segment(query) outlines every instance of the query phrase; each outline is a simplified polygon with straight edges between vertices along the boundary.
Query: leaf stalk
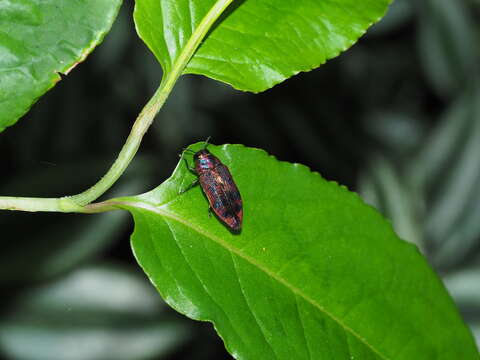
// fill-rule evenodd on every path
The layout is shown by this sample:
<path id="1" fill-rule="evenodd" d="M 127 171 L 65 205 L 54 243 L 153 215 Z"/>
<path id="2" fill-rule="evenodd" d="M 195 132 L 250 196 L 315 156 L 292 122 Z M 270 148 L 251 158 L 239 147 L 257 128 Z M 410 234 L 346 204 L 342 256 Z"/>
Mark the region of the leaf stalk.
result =
<path id="1" fill-rule="evenodd" d="M 98 182 L 86 190 L 76 195 L 57 198 L 6 197 L 0 197 L 0 210 L 41 211 L 90 213 L 92 206 L 86 207 L 106 192 L 114 184 L 127 168 L 135 155 L 145 134 L 170 94 L 174 86 L 210 29 L 222 13 L 234 0 L 218 0 L 201 21 L 197 27 L 174 63 L 170 72 L 165 74 L 159 87 L 140 113 L 133 125 L 131 130 L 117 158 L 110 168 Z M 114 207 L 99 207 L 100 211 L 112 210 Z"/>

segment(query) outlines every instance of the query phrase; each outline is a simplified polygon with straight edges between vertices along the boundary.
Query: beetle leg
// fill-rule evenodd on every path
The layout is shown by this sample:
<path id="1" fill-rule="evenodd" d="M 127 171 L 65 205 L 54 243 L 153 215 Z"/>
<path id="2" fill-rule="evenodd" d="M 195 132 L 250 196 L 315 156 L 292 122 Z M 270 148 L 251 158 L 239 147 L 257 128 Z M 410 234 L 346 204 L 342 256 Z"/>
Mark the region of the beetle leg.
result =
<path id="1" fill-rule="evenodd" d="M 190 184 L 190 185 L 183 190 L 180 191 L 179 194 L 182 194 L 186 192 L 192 188 L 199 184 L 199 180 L 198 179 L 194 181 Z"/>
<path id="2" fill-rule="evenodd" d="M 190 151 L 190 149 L 183 149 L 182 153 L 180 153 L 177 155 L 181 158 L 183 158 L 183 156 L 185 153 L 186 152 Z M 193 150 L 192 153 L 194 153 Z"/>
<path id="3" fill-rule="evenodd" d="M 197 173 L 195 169 L 195 168 L 189 166 L 188 162 L 184 157 L 184 160 L 186 164 L 188 170 L 194 174 L 197 175 Z"/>

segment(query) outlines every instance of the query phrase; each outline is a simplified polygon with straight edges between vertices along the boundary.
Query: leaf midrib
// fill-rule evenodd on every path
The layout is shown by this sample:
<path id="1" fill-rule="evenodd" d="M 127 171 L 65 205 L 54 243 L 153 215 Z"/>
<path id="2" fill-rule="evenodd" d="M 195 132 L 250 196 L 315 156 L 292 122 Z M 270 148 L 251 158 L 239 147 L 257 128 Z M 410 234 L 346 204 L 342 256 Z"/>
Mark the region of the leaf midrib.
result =
<path id="1" fill-rule="evenodd" d="M 210 239 L 230 252 L 235 254 L 266 274 L 287 288 L 294 294 L 302 298 L 334 321 L 345 331 L 350 333 L 373 352 L 379 356 L 382 360 L 391 360 L 391 359 L 382 354 L 376 349 L 364 338 L 351 328 L 345 324 L 339 319 L 328 311 L 320 304 L 285 279 L 273 272 L 253 258 L 243 253 L 238 249 L 232 246 L 220 238 L 189 222 L 185 219 L 180 217 L 175 214 L 164 209 L 168 203 L 164 204 L 160 207 L 154 205 L 146 202 L 121 202 L 122 207 L 126 205 L 150 211 L 171 219 L 176 221 L 190 228 L 200 234 Z"/>

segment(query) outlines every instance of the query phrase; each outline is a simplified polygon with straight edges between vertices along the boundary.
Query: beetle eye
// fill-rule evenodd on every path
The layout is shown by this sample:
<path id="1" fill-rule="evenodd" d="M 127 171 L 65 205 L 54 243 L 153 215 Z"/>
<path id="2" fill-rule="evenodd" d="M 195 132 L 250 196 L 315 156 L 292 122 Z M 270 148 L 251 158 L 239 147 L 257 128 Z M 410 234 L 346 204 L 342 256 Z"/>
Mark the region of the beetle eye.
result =
<path id="1" fill-rule="evenodd" d="M 201 159 L 200 162 L 201 165 L 206 165 L 207 164 L 207 160 L 205 159 Z"/>

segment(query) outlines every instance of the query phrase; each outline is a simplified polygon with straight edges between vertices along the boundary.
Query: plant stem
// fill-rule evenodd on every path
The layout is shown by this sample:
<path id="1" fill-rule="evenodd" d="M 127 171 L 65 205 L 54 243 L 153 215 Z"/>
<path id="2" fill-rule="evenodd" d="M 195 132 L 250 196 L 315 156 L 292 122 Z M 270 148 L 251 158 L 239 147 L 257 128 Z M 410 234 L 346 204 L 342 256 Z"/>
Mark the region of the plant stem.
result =
<path id="1" fill-rule="evenodd" d="M 40 211 L 63 212 L 83 212 L 83 206 L 79 205 L 67 198 L 40 198 L 18 197 L 0 197 L 0 209 L 7 210 L 16 210 L 32 212 Z"/>
<path id="2" fill-rule="evenodd" d="M 123 173 L 128 166 L 135 155 L 146 132 L 168 97 L 178 77 L 171 83 L 169 87 L 163 85 L 163 82 L 153 96 L 142 110 L 132 127 L 130 133 L 117 158 L 106 174 L 93 186 L 79 194 L 69 197 L 72 201 L 80 205 L 85 205 L 95 200 L 108 190 L 118 179 Z"/>
<path id="3" fill-rule="evenodd" d="M 202 20 L 197 27 L 174 63 L 171 71 L 165 75 L 160 86 L 152 97 L 142 110 L 132 127 L 131 131 L 117 158 L 106 174 L 93 186 L 83 192 L 76 195 L 59 198 L 36 198 L 14 197 L 0 197 L 0 209 L 11 210 L 34 211 L 79 212 L 92 212 L 86 206 L 106 192 L 120 177 L 128 166 L 139 148 L 142 139 L 171 92 L 175 84 L 202 41 L 214 23 L 223 12 L 234 0 L 218 0 Z"/>

